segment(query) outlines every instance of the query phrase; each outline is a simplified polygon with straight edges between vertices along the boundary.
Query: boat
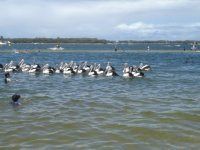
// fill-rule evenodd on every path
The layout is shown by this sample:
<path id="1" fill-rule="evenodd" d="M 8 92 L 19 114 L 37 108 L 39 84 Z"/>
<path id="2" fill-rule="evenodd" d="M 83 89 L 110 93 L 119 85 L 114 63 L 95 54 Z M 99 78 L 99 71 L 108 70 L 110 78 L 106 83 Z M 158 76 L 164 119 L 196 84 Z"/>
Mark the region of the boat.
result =
<path id="1" fill-rule="evenodd" d="M 6 45 L 11 46 L 12 43 L 9 41 L 3 41 L 5 42 L 0 41 L 0 46 Z"/>
<path id="2" fill-rule="evenodd" d="M 0 45 L 7 45 L 7 42 L 4 42 L 0 41 Z"/>
<path id="3" fill-rule="evenodd" d="M 173 46 L 177 47 L 181 47 L 181 45 L 179 44 L 177 44 Z"/>
<path id="4" fill-rule="evenodd" d="M 52 50 L 64 50 L 64 48 L 62 48 L 58 43 L 55 47 L 51 48 L 48 49 Z"/>

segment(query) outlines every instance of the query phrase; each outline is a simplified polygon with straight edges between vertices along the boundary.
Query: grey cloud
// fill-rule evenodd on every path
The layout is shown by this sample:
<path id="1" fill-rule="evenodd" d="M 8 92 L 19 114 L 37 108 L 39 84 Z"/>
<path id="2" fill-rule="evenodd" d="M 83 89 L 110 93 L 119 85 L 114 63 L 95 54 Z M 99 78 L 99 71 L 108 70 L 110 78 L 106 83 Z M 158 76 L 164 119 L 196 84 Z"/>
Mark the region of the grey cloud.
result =
<path id="1" fill-rule="evenodd" d="M 55 37 L 59 36 L 66 37 L 84 37 L 84 36 L 110 39 L 131 38 L 140 39 L 155 38 L 161 38 L 163 37 L 170 38 L 172 34 L 181 34 L 176 38 L 184 38 L 180 35 L 189 36 L 200 39 L 197 34 L 199 29 L 197 25 L 189 27 L 188 25 L 197 22 L 200 17 L 200 1 L 196 0 L 167 0 L 163 1 L 159 0 L 104 0 L 44 0 L 0 0 L 0 11 L 1 9 L 0 18 L 1 18 L 0 27 L 2 36 L 17 37 L 25 37 L 44 36 Z M 131 22 L 147 22 L 142 24 L 138 24 L 137 28 L 143 28 L 139 34 L 130 29 Z M 124 23 L 124 31 L 118 27 Z M 181 24 L 187 24 L 186 27 Z M 169 25 L 164 26 L 165 24 Z"/>

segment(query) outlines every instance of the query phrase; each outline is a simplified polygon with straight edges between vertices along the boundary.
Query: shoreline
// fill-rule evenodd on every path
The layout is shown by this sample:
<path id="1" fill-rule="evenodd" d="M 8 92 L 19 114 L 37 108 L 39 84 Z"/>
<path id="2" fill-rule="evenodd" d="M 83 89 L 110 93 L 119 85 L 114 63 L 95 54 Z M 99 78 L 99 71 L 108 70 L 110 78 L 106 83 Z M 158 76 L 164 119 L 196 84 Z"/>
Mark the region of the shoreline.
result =
<path id="1" fill-rule="evenodd" d="M 152 53 L 169 53 L 167 52 L 172 53 L 199 53 L 200 51 L 198 50 L 199 51 L 183 50 L 149 50 L 151 51 L 143 50 L 120 50 L 116 51 L 112 50 L 50 50 L 46 49 L 40 50 L 34 49 L 36 50 L 0 50 L 0 53 L 13 53 L 18 54 L 25 53 L 23 54 L 28 53 L 44 53 L 42 52 L 49 53 L 73 53 L 71 52 L 78 53 L 82 52 L 89 53 L 111 53 L 109 52 L 118 53 L 122 53 L 126 52 L 131 53 L 139 52 Z"/>

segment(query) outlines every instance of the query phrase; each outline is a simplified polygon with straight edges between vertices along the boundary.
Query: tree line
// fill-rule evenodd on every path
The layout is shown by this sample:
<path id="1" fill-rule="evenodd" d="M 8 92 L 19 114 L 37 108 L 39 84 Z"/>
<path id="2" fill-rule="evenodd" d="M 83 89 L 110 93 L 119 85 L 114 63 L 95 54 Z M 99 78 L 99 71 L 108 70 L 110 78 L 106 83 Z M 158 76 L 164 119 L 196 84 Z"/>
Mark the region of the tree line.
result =
<path id="1" fill-rule="evenodd" d="M 94 38 L 7 38 L 3 40 L 11 41 L 9 42 L 13 43 L 107 43 L 107 40 Z"/>
<path id="2" fill-rule="evenodd" d="M 190 44 L 195 42 L 196 44 L 200 43 L 200 41 L 190 40 L 177 40 L 173 41 L 167 40 L 140 40 L 142 41 L 134 40 L 122 40 L 118 41 L 110 40 L 101 39 L 93 38 L 58 38 L 60 37 L 54 38 L 3 38 L 3 36 L 0 36 L 0 40 L 3 41 L 10 41 L 12 43 L 59 43 L 57 44 L 62 43 L 97 43 L 104 44 L 111 43 L 116 44 L 116 43 L 120 44 L 137 43 L 150 43 L 173 44 Z"/>

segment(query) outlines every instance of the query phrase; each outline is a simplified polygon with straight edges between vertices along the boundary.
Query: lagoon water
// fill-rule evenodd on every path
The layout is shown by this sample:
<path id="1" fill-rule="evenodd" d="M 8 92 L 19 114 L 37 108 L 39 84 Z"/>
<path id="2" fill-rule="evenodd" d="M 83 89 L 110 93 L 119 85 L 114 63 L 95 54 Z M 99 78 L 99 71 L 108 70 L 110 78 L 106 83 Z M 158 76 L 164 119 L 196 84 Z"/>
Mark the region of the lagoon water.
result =
<path id="1" fill-rule="evenodd" d="M 87 149 L 104 150 L 117 149 L 126 150 L 139 149 L 143 150 L 156 149 L 199 149 L 200 145 L 200 53 L 188 52 L 166 52 L 162 53 L 156 52 L 121 52 L 117 53 L 113 52 L 91 52 L 87 53 L 83 52 L 51 53 L 46 52 L 34 53 L 0 53 L 0 63 L 8 63 L 12 60 L 17 63 L 23 58 L 26 63 L 30 63 L 49 64 L 54 66 L 62 61 L 67 62 L 72 60 L 78 63 L 85 61 L 89 63 L 101 63 L 102 67 L 106 66 L 107 62 L 111 62 L 120 76 L 113 78 L 105 77 L 101 76 L 97 77 L 79 76 L 64 76 L 63 74 L 45 75 L 41 74 L 37 75 L 25 73 L 13 73 L 11 82 L 7 84 L 4 83 L 4 78 L 3 73 L 0 73 L 0 145 L 0 149 Z M 152 70 L 145 73 L 145 77 L 131 80 L 123 79 L 121 76 L 124 62 L 130 65 L 139 65 L 140 62 L 151 65 Z M 19 107 L 14 107 L 9 104 L 11 97 L 15 92 L 22 96 L 21 101 L 22 105 Z"/>

